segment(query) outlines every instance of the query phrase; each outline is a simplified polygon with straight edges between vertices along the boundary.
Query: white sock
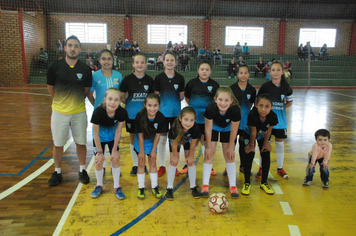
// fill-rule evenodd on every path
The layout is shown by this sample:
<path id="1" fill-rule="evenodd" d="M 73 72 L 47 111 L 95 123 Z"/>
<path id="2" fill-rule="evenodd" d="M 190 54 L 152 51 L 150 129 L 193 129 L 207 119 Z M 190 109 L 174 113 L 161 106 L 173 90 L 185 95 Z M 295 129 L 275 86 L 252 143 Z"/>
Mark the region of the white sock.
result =
<path id="1" fill-rule="evenodd" d="M 57 173 L 58 174 L 62 173 L 61 172 L 61 168 L 55 168 L 55 170 Z"/>
<path id="2" fill-rule="evenodd" d="M 194 188 L 196 185 L 196 167 L 195 165 L 191 167 L 188 166 L 188 173 L 190 184 L 190 188 Z"/>
<path id="3" fill-rule="evenodd" d="M 153 188 L 157 187 L 158 183 L 158 173 L 150 173 L 151 185 L 152 189 Z"/>
<path id="4" fill-rule="evenodd" d="M 201 145 L 201 148 L 202 154 L 205 160 L 205 146 L 203 145 Z"/>
<path id="5" fill-rule="evenodd" d="M 145 175 L 144 173 L 142 174 L 137 174 L 137 176 L 139 188 L 145 188 Z"/>
<path id="6" fill-rule="evenodd" d="M 81 172 L 86 169 L 86 165 L 80 165 L 80 172 Z"/>
<path id="7" fill-rule="evenodd" d="M 235 187 L 236 185 L 236 166 L 235 162 L 231 163 L 226 163 L 226 168 L 229 181 L 229 186 L 231 187 Z"/>
<path id="8" fill-rule="evenodd" d="M 167 188 L 173 189 L 173 185 L 175 176 L 176 168 L 178 168 L 169 164 L 167 174 Z"/>
<path id="9" fill-rule="evenodd" d="M 112 172 L 114 183 L 114 188 L 116 188 L 120 187 L 119 181 L 120 179 L 120 175 L 121 167 L 116 168 L 112 167 Z"/>
<path id="10" fill-rule="evenodd" d="M 209 185 L 209 182 L 212 168 L 212 164 L 209 164 L 203 163 L 203 185 Z"/>
<path id="11" fill-rule="evenodd" d="M 278 141 L 275 142 L 276 148 L 277 164 L 277 165 L 279 169 L 283 168 L 284 154 L 284 144 L 283 140 L 282 142 L 276 142 Z"/>
<path id="12" fill-rule="evenodd" d="M 165 168 L 165 162 L 166 148 L 167 140 L 167 136 L 160 136 L 159 142 L 157 147 L 158 151 L 157 154 L 159 158 L 160 162 L 160 166 L 164 166 Z"/>
<path id="13" fill-rule="evenodd" d="M 133 162 L 133 166 L 136 166 L 137 168 L 138 164 L 138 158 L 136 152 L 135 153 L 133 144 L 130 144 L 130 149 L 131 155 Z"/>
<path id="14" fill-rule="evenodd" d="M 102 169 L 99 171 L 95 170 L 95 173 L 97 181 L 97 186 L 103 186 L 103 169 Z"/>
<path id="15" fill-rule="evenodd" d="M 106 168 L 106 164 L 105 159 L 103 163 L 103 168 Z M 104 156 L 105 158 L 105 155 Z"/>

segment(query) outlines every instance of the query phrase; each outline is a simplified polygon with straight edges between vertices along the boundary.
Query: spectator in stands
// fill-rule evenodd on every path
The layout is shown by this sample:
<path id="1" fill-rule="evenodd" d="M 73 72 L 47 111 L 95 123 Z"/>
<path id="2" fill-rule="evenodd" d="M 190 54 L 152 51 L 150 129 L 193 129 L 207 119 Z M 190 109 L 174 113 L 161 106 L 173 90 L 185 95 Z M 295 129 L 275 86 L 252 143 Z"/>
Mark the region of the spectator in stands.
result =
<path id="1" fill-rule="evenodd" d="M 266 70 L 267 66 L 263 60 L 262 56 L 261 58 L 260 56 L 259 59 L 255 66 L 256 67 L 255 72 L 255 78 L 259 77 L 258 76 L 258 73 L 261 72 L 263 73 L 263 78 L 267 77 L 266 76 L 266 72 L 267 72 Z"/>
<path id="2" fill-rule="evenodd" d="M 244 45 L 242 48 L 242 54 L 243 58 L 248 59 L 249 59 L 250 55 L 249 45 L 248 47 L 246 41 Z"/>
<path id="3" fill-rule="evenodd" d="M 191 55 L 194 55 L 198 52 L 197 47 L 194 42 L 195 41 L 191 41 L 189 46 L 188 49 L 188 53 L 191 53 Z"/>
<path id="4" fill-rule="evenodd" d="M 165 52 L 163 51 L 159 57 L 157 58 L 157 62 L 156 64 L 157 68 L 159 71 L 163 69 L 163 64 Z"/>
<path id="5" fill-rule="evenodd" d="M 178 63 L 179 62 L 180 67 L 182 71 L 185 71 L 189 62 L 190 58 L 189 57 L 185 51 L 183 51 L 183 55 L 182 53 L 179 57 Z"/>
<path id="6" fill-rule="evenodd" d="M 286 67 L 287 68 L 289 73 L 290 73 L 290 77 L 293 78 L 292 71 L 292 65 L 288 59 L 284 65 L 284 67 Z"/>
<path id="7" fill-rule="evenodd" d="M 175 43 L 174 47 L 173 48 L 173 52 L 175 56 L 177 56 L 180 50 L 179 49 L 178 43 Z"/>
<path id="8" fill-rule="evenodd" d="M 167 52 L 171 49 L 169 48 L 173 48 L 172 40 L 171 42 L 170 40 L 166 46 L 166 52 Z"/>
<path id="9" fill-rule="evenodd" d="M 98 50 L 94 57 L 93 56 L 94 64 L 97 68 L 99 68 L 100 65 L 99 60 L 101 52 L 101 51 L 99 48 Z"/>
<path id="10" fill-rule="evenodd" d="M 93 57 L 93 56 L 90 49 L 88 49 L 86 55 L 86 60 L 90 59 L 89 58 L 89 57 Z"/>
<path id="11" fill-rule="evenodd" d="M 281 56 L 280 58 L 279 56 L 278 61 L 282 66 L 283 67 L 284 67 L 284 63 Z"/>
<path id="12" fill-rule="evenodd" d="M 198 61 L 201 61 L 201 59 L 208 59 L 208 57 L 206 47 L 204 44 L 203 46 L 200 50 L 199 48 L 198 57 Z"/>
<path id="13" fill-rule="evenodd" d="M 185 47 L 183 43 L 183 42 L 182 40 L 179 46 L 178 45 L 179 49 L 179 53 L 183 53 L 185 51 Z"/>
<path id="14" fill-rule="evenodd" d="M 283 73 L 284 71 L 284 76 L 288 83 L 290 83 L 291 75 L 292 74 L 288 71 L 288 67 L 284 67 Z"/>
<path id="15" fill-rule="evenodd" d="M 309 41 L 308 43 L 307 41 L 307 43 L 304 47 L 303 49 L 305 54 L 305 58 L 308 59 L 308 47 L 310 47 L 310 54 L 314 56 L 313 57 L 314 61 L 316 57 L 314 51 L 313 51 L 311 46 Z"/>
<path id="16" fill-rule="evenodd" d="M 233 57 L 229 63 L 227 69 L 228 74 L 228 78 L 233 78 L 231 77 L 237 78 L 237 63 L 235 62 L 235 58 Z"/>
<path id="17" fill-rule="evenodd" d="M 324 44 L 320 49 L 319 54 L 319 58 L 322 60 L 329 60 L 329 53 L 327 51 L 327 44 Z"/>
<path id="18" fill-rule="evenodd" d="M 115 44 L 115 55 L 117 55 L 117 56 L 121 54 L 122 50 L 123 43 L 121 38 L 119 38 L 119 39 Z"/>
<path id="19" fill-rule="evenodd" d="M 43 68 L 41 67 L 47 68 L 48 64 L 48 56 L 47 52 L 45 52 L 43 48 L 40 48 L 40 52 L 38 53 L 38 57 L 37 61 L 39 68 Z"/>
<path id="20" fill-rule="evenodd" d="M 240 56 L 238 61 L 237 62 L 237 66 L 239 67 L 243 65 L 246 65 L 245 61 L 244 61 L 242 56 Z"/>
<path id="21" fill-rule="evenodd" d="M 132 50 L 135 55 L 139 53 L 140 51 L 140 49 L 138 43 L 135 41 L 133 41 L 132 48 Z"/>
<path id="22" fill-rule="evenodd" d="M 123 51 L 123 56 L 125 57 L 126 55 L 130 56 L 132 49 L 131 50 L 131 45 L 128 40 L 129 39 L 125 39 L 125 43 L 124 41 L 122 49 Z"/>
<path id="23" fill-rule="evenodd" d="M 236 42 L 238 43 L 234 46 L 233 54 L 234 52 L 234 57 L 237 58 L 242 55 L 242 45 L 241 47 L 240 42 Z"/>
<path id="24" fill-rule="evenodd" d="M 272 58 L 270 62 L 269 61 L 267 66 L 268 66 L 269 69 L 271 67 L 272 63 L 276 61 L 275 58 Z"/>
<path id="25" fill-rule="evenodd" d="M 303 44 L 299 44 L 301 45 L 298 47 L 298 56 L 299 60 L 305 60 L 305 54 Z"/>
<path id="26" fill-rule="evenodd" d="M 86 64 L 93 70 L 91 71 L 95 71 L 94 66 L 94 62 L 92 56 L 89 56 L 86 60 Z"/>
<path id="27" fill-rule="evenodd" d="M 58 39 L 55 45 L 56 55 L 60 55 L 63 49 L 63 47 L 60 40 Z"/>
<path id="28" fill-rule="evenodd" d="M 216 58 L 220 59 L 222 65 L 223 60 L 221 50 L 220 51 L 219 46 L 216 46 L 216 47 L 213 52 L 213 54 L 214 66 L 216 63 Z"/>

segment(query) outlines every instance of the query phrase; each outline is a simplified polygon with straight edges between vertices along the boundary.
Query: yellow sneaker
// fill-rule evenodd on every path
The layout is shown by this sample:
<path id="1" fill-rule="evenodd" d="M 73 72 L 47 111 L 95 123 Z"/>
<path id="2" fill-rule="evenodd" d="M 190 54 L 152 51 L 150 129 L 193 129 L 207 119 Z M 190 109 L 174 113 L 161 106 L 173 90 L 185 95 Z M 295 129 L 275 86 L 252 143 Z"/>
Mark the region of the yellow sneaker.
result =
<path id="1" fill-rule="evenodd" d="M 267 194 L 272 195 L 274 194 L 274 190 L 267 184 L 269 183 L 264 183 L 260 185 L 260 188 L 264 190 Z"/>
<path id="2" fill-rule="evenodd" d="M 242 189 L 241 193 L 244 195 L 249 195 L 250 194 L 251 186 L 249 183 L 245 183 Z"/>

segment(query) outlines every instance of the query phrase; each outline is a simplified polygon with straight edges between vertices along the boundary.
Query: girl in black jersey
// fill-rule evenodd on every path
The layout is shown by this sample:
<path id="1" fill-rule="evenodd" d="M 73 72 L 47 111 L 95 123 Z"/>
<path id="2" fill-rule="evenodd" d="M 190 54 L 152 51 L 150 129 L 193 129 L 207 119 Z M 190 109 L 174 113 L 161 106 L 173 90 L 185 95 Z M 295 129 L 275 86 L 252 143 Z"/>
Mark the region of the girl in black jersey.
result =
<path id="1" fill-rule="evenodd" d="M 255 106 L 249 114 L 247 123 L 248 127 L 243 134 L 246 156 L 244 173 L 245 177 L 245 183 L 242 189 L 242 195 L 249 195 L 251 189 L 250 178 L 251 168 L 253 161 L 255 153 L 255 141 L 256 139 L 259 146 L 262 163 L 262 179 L 260 187 L 262 189 L 268 194 L 274 194 L 274 190 L 268 185 L 267 180 L 269 170 L 270 166 L 270 157 L 271 145 L 269 141 L 271 136 L 273 127 L 278 124 L 278 119 L 276 114 L 272 110 L 272 97 L 268 94 L 259 94 L 256 99 Z"/>
<path id="2" fill-rule="evenodd" d="M 167 182 L 166 200 L 173 200 L 173 187 L 174 177 L 176 169 L 179 159 L 179 154 L 180 146 L 183 145 L 186 160 L 190 183 L 190 187 L 194 198 L 200 198 L 201 195 L 197 188 L 196 183 L 196 168 L 194 160 L 194 156 L 195 150 L 201 135 L 199 127 L 197 123 L 195 123 L 196 111 L 191 107 L 184 107 L 179 116 L 175 120 L 169 132 L 170 156 L 170 163 L 168 167 L 167 178 Z"/>
<path id="3" fill-rule="evenodd" d="M 103 151 L 106 144 L 108 145 L 111 156 L 112 172 L 114 183 L 115 194 L 118 199 L 124 199 L 125 195 L 122 190 L 119 183 L 120 177 L 120 162 L 119 143 L 121 136 L 122 127 L 128 116 L 126 110 L 120 106 L 122 94 L 117 88 L 112 87 L 106 91 L 103 104 L 101 104 L 94 110 L 91 121 L 93 125 L 94 147 L 96 147 L 97 151 L 95 155 L 95 173 L 97 181 L 97 185 L 95 189 L 91 194 L 91 198 L 97 198 L 103 192 L 103 164 L 105 161 L 105 154 Z"/>
<path id="4" fill-rule="evenodd" d="M 230 192 L 232 198 L 237 198 L 239 195 L 236 185 L 236 176 L 235 153 L 235 142 L 241 118 L 240 108 L 237 101 L 230 88 L 226 87 L 220 87 L 217 91 L 214 98 L 215 102 L 208 105 L 204 114 L 205 120 L 205 128 L 206 142 L 205 157 L 203 165 L 203 176 L 202 197 L 209 197 L 209 182 L 212 165 L 215 154 L 217 142 L 220 134 L 220 140 L 222 147 L 223 153 L 226 163 L 227 174 L 229 179 Z"/>
<path id="5" fill-rule="evenodd" d="M 159 189 L 158 182 L 157 168 L 156 161 L 157 151 L 157 147 L 161 133 L 167 132 L 166 120 L 163 114 L 159 111 L 160 101 L 159 95 L 152 93 L 147 95 L 145 99 L 144 106 L 141 110 L 137 115 L 135 121 L 135 132 L 134 147 L 136 154 L 137 152 L 138 160 L 137 177 L 139 186 L 138 193 L 138 199 L 145 199 L 145 172 L 146 154 L 148 157 L 148 162 L 150 169 L 150 175 L 152 191 L 156 198 L 163 198 L 162 194 Z"/>

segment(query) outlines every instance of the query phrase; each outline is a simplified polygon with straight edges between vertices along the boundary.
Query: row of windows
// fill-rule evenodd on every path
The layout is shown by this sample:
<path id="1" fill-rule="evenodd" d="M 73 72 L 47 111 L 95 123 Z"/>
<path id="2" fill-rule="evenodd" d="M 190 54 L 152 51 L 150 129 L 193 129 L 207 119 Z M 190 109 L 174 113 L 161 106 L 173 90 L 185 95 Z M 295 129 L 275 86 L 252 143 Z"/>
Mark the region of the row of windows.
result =
<path id="1" fill-rule="evenodd" d="M 147 24 L 147 44 L 167 44 L 169 40 L 175 43 L 183 42 L 186 46 L 188 43 L 188 25 L 173 25 L 151 24 Z M 65 24 L 66 32 L 66 36 L 75 35 L 79 38 L 82 43 L 107 43 L 107 23 L 88 23 L 68 22 Z M 251 27 L 225 26 L 225 46 L 234 46 L 238 42 L 243 45 L 245 42 L 250 46 L 263 46 L 264 40 L 264 27 Z M 300 28 L 299 37 L 299 44 L 310 41 L 311 45 L 315 47 L 320 47 L 326 43 L 330 48 L 335 47 L 336 36 L 337 30 L 330 28 Z"/>

